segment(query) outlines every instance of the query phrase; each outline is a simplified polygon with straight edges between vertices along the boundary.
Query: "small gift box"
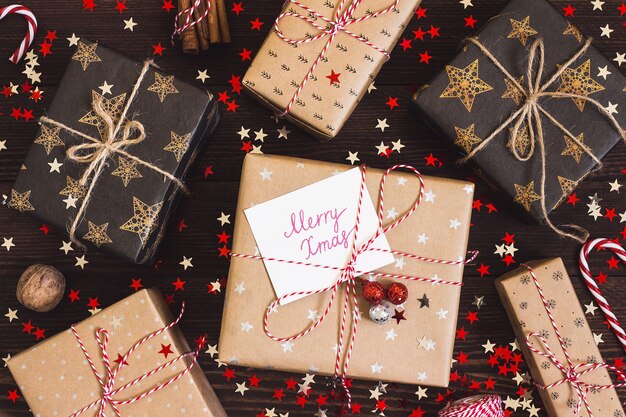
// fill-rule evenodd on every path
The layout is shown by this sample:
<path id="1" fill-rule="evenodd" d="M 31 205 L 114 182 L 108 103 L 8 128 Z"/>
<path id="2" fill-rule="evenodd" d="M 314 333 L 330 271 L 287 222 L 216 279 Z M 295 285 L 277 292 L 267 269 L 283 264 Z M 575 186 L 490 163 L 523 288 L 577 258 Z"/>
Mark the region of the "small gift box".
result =
<path id="1" fill-rule="evenodd" d="M 414 101 L 424 120 L 451 142 L 458 146 L 478 168 L 479 173 L 506 193 L 526 212 L 555 228 L 547 217 L 599 163 L 604 156 L 624 135 L 622 128 L 626 115 L 621 109 L 626 107 L 626 99 L 623 92 L 626 81 L 620 70 L 598 51 L 582 34 L 545 0 L 512 0 L 503 11 L 487 23 L 476 37 L 467 39 L 462 52 L 428 85 L 416 93 Z M 585 233 L 571 233 L 568 235 L 584 240 Z"/>
<path id="2" fill-rule="evenodd" d="M 470 225 L 473 183 L 433 177 L 419 177 L 412 172 L 390 172 L 374 169 L 364 170 L 344 165 L 278 156 L 248 154 L 244 160 L 226 297 L 219 346 L 220 360 L 231 364 L 296 372 L 312 371 L 327 375 L 337 374 L 335 366 L 342 370 L 338 376 L 446 387 L 449 379 L 464 262 Z M 376 286 L 372 281 L 389 288 L 392 283 L 405 285 L 409 294 L 372 306 L 363 298 L 357 281 Z M 367 250 L 362 246 L 369 238 L 374 242 Z M 381 211 L 383 226 L 379 228 L 377 210 Z M 381 180 L 384 184 L 384 207 L 379 204 L 383 194 Z M 420 193 L 422 202 L 412 211 Z M 358 327 L 352 343 L 350 333 Z M 351 294 L 346 307 L 346 290 Z M 347 321 L 342 325 L 344 310 Z M 369 251 L 370 256 L 360 256 Z"/>
<path id="3" fill-rule="evenodd" d="M 520 346 L 548 413 L 552 417 L 565 417 L 574 415 L 582 417 L 623 416 L 624 412 L 614 387 L 626 386 L 625 382 L 613 383 L 608 370 L 614 371 L 623 378 L 621 370 L 604 362 L 561 258 L 552 259 L 530 262 L 503 276 L 496 281 L 496 287 L 510 319 Z"/>
<path id="4" fill-rule="evenodd" d="M 8 206 L 38 218 L 48 224 L 69 232 L 71 237 L 136 263 L 150 263 L 154 257 L 168 219 L 175 207 L 187 172 L 198 154 L 202 151 L 219 119 L 217 103 L 209 94 L 160 71 L 150 62 L 139 63 L 95 43 L 87 44 L 80 41 L 46 116 L 40 119 L 41 127 L 12 189 Z"/>
<path id="5" fill-rule="evenodd" d="M 339 2 L 316 0 L 286 1 L 283 11 L 276 20 L 274 27 L 261 47 L 244 77 L 243 86 L 254 98 L 324 142 L 337 135 L 386 60 L 421 0 L 351 0 Z"/>
<path id="6" fill-rule="evenodd" d="M 177 325 L 183 311 L 174 322 L 165 301 L 158 289 L 140 290 L 76 325 L 18 354 L 8 361 L 8 366 L 33 414 L 41 417 L 64 416 L 134 416 L 169 417 L 176 415 L 226 417 L 224 410 L 196 361 L 197 352 L 192 352 Z"/>

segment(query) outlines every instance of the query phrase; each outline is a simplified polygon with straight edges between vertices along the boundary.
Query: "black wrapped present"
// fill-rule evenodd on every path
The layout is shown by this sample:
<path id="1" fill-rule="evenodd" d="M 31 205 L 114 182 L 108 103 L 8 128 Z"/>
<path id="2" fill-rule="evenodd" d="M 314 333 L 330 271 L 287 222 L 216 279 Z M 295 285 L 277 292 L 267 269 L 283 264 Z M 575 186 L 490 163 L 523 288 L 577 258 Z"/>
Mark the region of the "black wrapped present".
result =
<path id="1" fill-rule="evenodd" d="M 586 238 L 586 231 L 579 229 L 569 232 L 552 224 L 548 216 L 573 190 L 580 181 L 600 164 L 600 160 L 624 135 L 623 126 L 626 115 L 625 79 L 621 72 L 586 39 L 582 34 L 545 0 L 512 0 L 502 12 L 488 22 L 476 37 L 467 39 L 461 53 L 429 84 L 415 93 L 414 104 L 426 122 L 464 152 L 467 160 L 472 160 L 486 180 L 500 188 L 533 217 L 544 221 L 560 234 L 580 240 Z"/>
<path id="2" fill-rule="evenodd" d="M 59 229 L 66 230 L 72 238 L 136 263 L 146 264 L 153 260 L 167 222 L 184 188 L 183 181 L 193 161 L 202 150 L 219 119 L 218 106 L 211 94 L 161 72 L 149 61 L 137 62 L 97 44 L 79 42 L 77 50 L 73 56 L 46 116 L 40 119 L 40 129 L 13 187 L 8 206 L 33 216 Z"/>

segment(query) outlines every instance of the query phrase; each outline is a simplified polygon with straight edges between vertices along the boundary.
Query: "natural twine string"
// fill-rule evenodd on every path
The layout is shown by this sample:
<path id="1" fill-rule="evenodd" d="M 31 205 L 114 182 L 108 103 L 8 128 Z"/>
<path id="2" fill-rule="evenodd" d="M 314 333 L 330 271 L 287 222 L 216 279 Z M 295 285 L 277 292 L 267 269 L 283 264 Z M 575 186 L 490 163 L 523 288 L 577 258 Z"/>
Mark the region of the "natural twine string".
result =
<path id="1" fill-rule="evenodd" d="M 156 172 L 169 179 L 185 192 L 189 191 L 180 179 L 168 172 L 127 152 L 124 148 L 142 142 L 146 137 L 144 125 L 138 121 L 125 119 L 129 109 L 139 90 L 140 85 L 153 63 L 148 59 L 144 64 L 120 116 L 117 122 L 105 111 L 101 98 L 94 99 L 92 105 L 94 112 L 100 117 L 104 124 L 105 135 L 99 139 L 88 135 L 58 121 L 44 116 L 40 117 L 40 123 L 46 123 L 60 128 L 75 136 L 80 137 L 88 141 L 70 147 L 66 153 L 68 159 L 83 164 L 88 164 L 78 183 L 84 188 L 89 181 L 89 186 L 83 198 L 82 202 L 70 227 L 69 236 L 74 243 L 83 246 L 75 237 L 76 230 L 89 203 L 96 183 L 106 166 L 109 159 L 115 154 L 123 156 Z M 118 138 L 121 129 L 121 137 Z"/>
<path id="2" fill-rule="evenodd" d="M 506 77 L 525 97 L 525 102 L 504 121 L 494 131 L 460 161 L 466 162 L 491 143 L 499 133 L 512 124 L 510 143 L 511 152 L 518 161 L 525 162 L 531 158 L 535 151 L 535 141 L 539 148 L 541 164 L 540 203 L 541 211 L 547 225 L 561 236 L 572 238 L 583 243 L 589 238 L 589 232 L 580 226 L 572 224 L 557 226 L 553 224 L 549 217 L 545 202 L 546 164 L 546 154 L 541 114 L 575 143 L 601 168 L 601 162 L 586 145 L 585 145 L 539 103 L 539 99 L 543 97 L 580 99 L 594 106 L 596 110 L 606 117 L 622 138 L 626 141 L 626 130 L 622 129 L 615 117 L 598 101 L 587 96 L 577 94 L 553 91 L 546 91 L 572 64 L 586 52 L 591 44 L 591 39 L 587 39 L 582 47 L 562 65 L 558 67 L 556 72 L 542 85 L 541 81 L 543 77 L 545 58 L 544 43 L 542 39 L 535 40 L 531 46 L 529 51 L 526 75 L 527 87 L 522 86 L 493 54 L 475 37 L 469 37 L 467 41 L 477 46 L 481 51 Z M 524 155 L 520 154 L 516 146 L 520 130 L 525 122 L 528 129 L 530 138 L 530 146 L 528 152 Z M 570 228 L 572 232 L 563 231 L 563 227 Z M 538 59 L 538 66 L 534 64 Z"/>

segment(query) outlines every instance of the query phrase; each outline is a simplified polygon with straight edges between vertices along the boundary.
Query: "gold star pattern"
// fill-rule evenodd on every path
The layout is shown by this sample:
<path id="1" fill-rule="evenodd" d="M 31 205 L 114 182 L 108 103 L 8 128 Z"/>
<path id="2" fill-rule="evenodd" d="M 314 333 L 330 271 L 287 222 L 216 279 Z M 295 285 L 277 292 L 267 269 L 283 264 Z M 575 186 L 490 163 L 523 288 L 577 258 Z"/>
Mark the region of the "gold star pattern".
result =
<path id="1" fill-rule="evenodd" d="M 584 96 L 588 96 L 599 91 L 604 90 L 604 87 L 590 77 L 590 61 L 589 59 L 575 69 L 570 68 L 566 68 L 561 75 L 561 84 L 556 92 L 560 92 Z M 572 98 L 581 112 L 584 110 L 585 104 L 585 100 L 581 98 Z"/>
<path id="2" fill-rule="evenodd" d="M 41 127 L 41 133 L 39 137 L 37 137 L 34 143 L 44 146 L 47 155 L 49 155 L 52 150 L 55 146 L 65 146 L 59 135 L 61 128 L 50 128 L 42 124 Z"/>
<path id="3" fill-rule="evenodd" d="M 569 136 L 564 136 L 566 143 L 566 147 L 562 150 L 561 156 L 570 156 L 578 163 L 579 163 L 583 154 L 585 150 L 590 151 L 589 147 L 584 144 L 584 133 L 582 133 L 576 137 L 579 142 L 583 144 L 584 148 L 580 146 L 573 140 Z"/>
<path id="4" fill-rule="evenodd" d="M 78 180 L 76 180 L 69 176 L 66 176 L 66 187 L 59 192 L 59 195 L 67 196 L 71 196 L 78 199 L 83 198 L 86 192 L 86 188 L 80 184 Z"/>
<path id="5" fill-rule="evenodd" d="M 500 98 L 509 98 L 513 100 L 515 104 L 519 106 L 526 95 L 512 82 L 508 78 L 504 78 L 504 82 L 506 86 L 506 91 Z M 523 75 L 516 80 L 520 86 L 522 84 L 524 79 Z"/>
<path id="6" fill-rule="evenodd" d="M 520 41 L 522 45 L 526 45 L 527 41 L 529 37 L 537 34 L 538 32 L 530 26 L 530 16 L 527 16 L 521 21 L 510 19 L 512 30 L 507 36 L 509 39 L 516 38 Z"/>
<path id="7" fill-rule="evenodd" d="M 475 97 L 479 94 L 492 90 L 491 86 L 479 78 L 478 73 L 479 69 L 478 62 L 478 58 L 464 68 L 459 68 L 449 65 L 445 66 L 450 82 L 439 98 L 458 98 L 464 105 L 469 112 L 471 112 Z"/>
<path id="8" fill-rule="evenodd" d="M 158 203 L 153 205 L 149 205 L 141 201 L 137 197 L 133 196 L 134 215 L 125 222 L 119 229 L 138 234 L 143 247 L 157 226 L 157 221 L 163 202 Z"/>
<path id="9" fill-rule="evenodd" d="M 180 161 L 182 157 L 188 148 L 188 144 L 191 133 L 184 135 L 179 135 L 171 131 L 171 142 L 166 146 L 162 149 L 174 153 L 176 160 Z"/>
<path id="10" fill-rule="evenodd" d="M 514 184 L 516 195 L 514 201 L 520 204 L 525 207 L 527 211 L 530 211 L 531 206 L 533 202 L 542 199 L 539 195 L 535 193 L 534 188 L 534 181 L 531 181 L 528 185 L 524 186 L 518 184 Z"/>
<path id="11" fill-rule="evenodd" d="M 168 94 L 173 94 L 178 93 L 178 91 L 173 84 L 174 80 L 174 76 L 164 76 L 155 71 L 155 83 L 150 86 L 147 90 L 153 92 L 157 93 L 161 102 L 163 102 Z"/>
<path id="12" fill-rule="evenodd" d="M 115 97 L 107 98 L 92 90 L 92 102 L 101 101 L 101 105 L 106 114 L 112 118 L 114 122 L 118 121 L 122 112 L 126 97 L 126 92 Z M 95 126 L 99 131 L 101 138 L 105 138 L 107 133 L 106 130 L 106 125 L 103 119 L 92 109 L 79 120 L 79 122 L 90 125 Z"/>
<path id="13" fill-rule="evenodd" d="M 579 43 L 582 41 L 582 34 L 577 27 L 576 27 L 569 22 L 567 27 L 563 33 L 563 35 L 571 35 L 575 37 Z"/>
<path id="14" fill-rule="evenodd" d="M 88 221 L 88 232 L 82 237 L 86 240 L 90 241 L 99 247 L 103 244 L 112 243 L 112 241 L 107 234 L 108 222 L 98 226 L 90 221 Z"/>
<path id="15" fill-rule="evenodd" d="M 123 183 L 125 187 L 127 186 L 132 179 L 138 178 L 142 178 L 141 173 L 136 169 L 137 162 L 131 159 L 120 157 L 118 159 L 118 166 L 115 170 L 111 172 L 111 175 L 121 177 Z"/>
<path id="16" fill-rule="evenodd" d="M 558 176 L 558 180 L 563 193 L 563 196 L 567 196 L 570 195 L 575 188 L 577 184 L 577 182 L 567 178 L 560 176 Z"/>
<path id="17" fill-rule="evenodd" d="M 100 57 L 96 54 L 96 50 L 98 45 L 97 43 L 93 43 L 89 45 L 79 41 L 77 50 L 72 57 L 72 59 L 80 62 L 84 71 L 86 70 L 90 63 L 97 62 L 101 61 Z"/>
<path id="18" fill-rule="evenodd" d="M 520 127 L 517 135 L 516 144 L 516 149 L 518 154 L 522 156 L 526 156 L 527 149 L 530 143 L 530 133 L 527 125 L 525 124 Z M 511 136 L 507 145 L 510 149 L 513 146 L 512 141 L 512 134 L 513 130 L 511 127 L 509 130 Z"/>
<path id="19" fill-rule="evenodd" d="M 24 193 L 20 193 L 13 189 L 11 191 L 11 199 L 7 207 L 15 209 L 21 212 L 30 211 L 34 211 L 35 209 L 29 200 L 31 192 L 31 190 L 25 191 Z"/>
<path id="20" fill-rule="evenodd" d="M 464 149 L 468 154 L 472 149 L 475 144 L 479 143 L 483 140 L 477 136 L 474 131 L 476 125 L 472 124 L 465 129 L 457 127 L 455 127 L 456 135 L 456 140 L 454 143 L 458 146 Z"/>

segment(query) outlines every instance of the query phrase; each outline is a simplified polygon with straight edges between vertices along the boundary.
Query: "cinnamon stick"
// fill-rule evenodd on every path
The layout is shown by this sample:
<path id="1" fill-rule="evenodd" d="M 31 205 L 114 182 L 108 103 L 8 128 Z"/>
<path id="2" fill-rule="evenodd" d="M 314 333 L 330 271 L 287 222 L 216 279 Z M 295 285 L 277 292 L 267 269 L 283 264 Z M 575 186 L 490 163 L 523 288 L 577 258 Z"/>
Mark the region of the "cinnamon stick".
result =
<path id="1" fill-rule="evenodd" d="M 184 30 L 181 35 L 182 43 L 182 49 L 184 53 L 191 54 L 197 54 L 199 50 L 199 43 L 195 28 L 193 26 Z M 191 0 L 178 0 L 178 8 L 180 12 L 187 10 L 191 7 Z M 187 18 L 187 13 L 180 15 L 179 22 L 180 26 L 184 25 Z"/>
<path id="2" fill-rule="evenodd" d="M 215 0 L 217 8 L 218 20 L 219 27 L 221 39 L 223 43 L 231 43 L 231 38 L 229 30 L 229 26 L 227 16 L 227 12 L 224 0 Z"/>
<path id="3" fill-rule="evenodd" d="M 206 4 L 204 0 L 199 3 L 199 7 L 194 9 L 194 17 L 197 22 L 195 26 L 196 32 L 199 42 L 201 50 L 205 51 L 209 49 L 209 39 L 208 22 L 206 17 L 200 20 L 206 10 Z"/>
<path id="4" fill-rule="evenodd" d="M 221 39 L 218 19 L 218 15 L 217 8 L 215 5 L 216 0 L 213 0 L 212 4 L 209 10 L 208 21 L 210 43 L 221 43 Z"/>

